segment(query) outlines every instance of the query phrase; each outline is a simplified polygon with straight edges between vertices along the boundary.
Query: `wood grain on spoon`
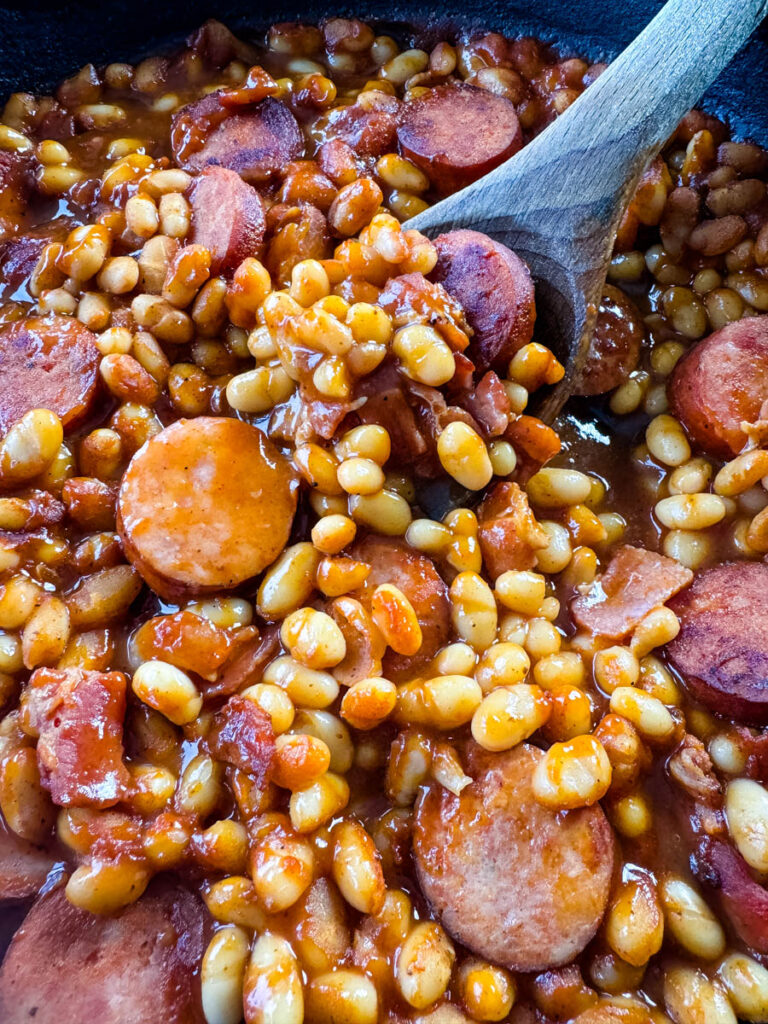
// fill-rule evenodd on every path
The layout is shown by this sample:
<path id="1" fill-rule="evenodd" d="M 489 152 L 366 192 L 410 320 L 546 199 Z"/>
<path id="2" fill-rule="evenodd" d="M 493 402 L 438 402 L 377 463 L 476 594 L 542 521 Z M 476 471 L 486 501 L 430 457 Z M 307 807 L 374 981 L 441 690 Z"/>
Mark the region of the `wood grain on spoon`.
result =
<path id="1" fill-rule="evenodd" d="M 472 227 L 507 245 L 527 261 L 535 280 L 543 337 L 566 364 L 566 376 L 547 398 L 537 414 L 551 422 L 571 393 L 586 357 L 620 217 L 649 161 L 659 152 L 685 113 L 697 102 L 768 12 L 768 0 L 669 0 L 652 22 L 569 109 L 524 149 L 489 174 L 422 213 L 405 224 L 431 235 L 460 228 Z"/>

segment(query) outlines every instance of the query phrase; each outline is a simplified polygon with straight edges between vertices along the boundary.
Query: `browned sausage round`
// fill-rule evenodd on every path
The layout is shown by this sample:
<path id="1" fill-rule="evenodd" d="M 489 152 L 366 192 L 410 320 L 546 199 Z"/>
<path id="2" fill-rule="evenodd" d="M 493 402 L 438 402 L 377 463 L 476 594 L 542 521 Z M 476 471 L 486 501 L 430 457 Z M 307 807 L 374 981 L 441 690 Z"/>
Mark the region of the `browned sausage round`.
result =
<path id="1" fill-rule="evenodd" d="M 339 139 L 351 147 L 358 155 L 378 157 L 394 148 L 397 126 L 396 111 L 400 103 L 392 96 L 391 109 L 378 108 L 368 109 L 357 103 L 334 110 L 327 116 L 323 130 L 323 136 L 329 140 Z"/>
<path id="2" fill-rule="evenodd" d="M 96 347 L 94 335 L 76 319 L 57 315 L 31 317 L 10 324 L 0 329 L 0 432 L 4 432 L 30 409 L 45 408 L 58 414 L 66 430 L 77 426 L 88 414 L 96 395 L 100 354 Z"/>
<path id="3" fill-rule="evenodd" d="M 447 586 L 428 557 L 413 550 L 401 541 L 371 535 L 354 545 L 352 557 L 371 565 L 371 572 L 366 581 L 366 589 L 370 594 L 379 584 L 390 583 L 400 589 L 412 604 L 422 629 L 422 645 L 417 654 L 407 657 L 388 650 L 382 663 L 385 676 L 396 681 L 417 674 L 450 639 L 450 605 Z"/>
<path id="4" fill-rule="evenodd" d="M 54 864 L 54 858 L 42 848 L 34 845 L 21 838 L 10 830 L 0 814 L 0 900 L 11 899 L 21 899 L 32 896 L 41 888 Z"/>
<path id="5" fill-rule="evenodd" d="M 537 748 L 524 743 L 506 754 L 490 754 L 473 747 L 465 770 L 476 780 L 464 789 L 458 798 L 434 782 L 418 804 L 414 821 L 414 852 L 418 878 L 424 895 L 448 932 L 472 951 L 513 970 L 532 971 L 562 965 L 573 959 L 594 936 L 607 906 L 614 865 L 614 837 L 602 809 L 597 806 L 558 813 L 539 805 L 532 794 L 532 774 L 543 753 Z"/>
<path id="6" fill-rule="evenodd" d="M 298 158 L 303 150 L 303 140 L 298 123 L 286 104 L 270 97 L 241 113 L 230 113 L 214 93 L 184 107 L 174 116 L 171 131 L 171 144 L 176 161 L 187 170 L 198 171 L 209 165 L 223 166 L 236 172 L 248 182 L 264 183 L 275 176 L 291 161 Z"/>
<path id="7" fill-rule="evenodd" d="M 259 193 L 236 173 L 226 168 L 211 165 L 205 168 L 202 174 L 194 183 L 191 196 L 193 216 L 193 233 L 191 241 L 207 248 L 211 255 L 211 273 L 216 274 L 236 268 L 245 257 L 261 255 L 266 227 L 264 208 Z"/>
<path id="8" fill-rule="evenodd" d="M 206 944 L 206 911 L 201 901 L 189 891 L 176 885 L 155 886 L 137 902 L 114 917 L 96 916 L 71 906 L 61 888 L 43 897 L 34 906 L 11 943 L 0 971 L 0 1019 L 5 1024 L 97 1024 L 147 1024 L 164 1021 L 203 1024 L 197 970 Z"/>
<path id="9" fill-rule="evenodd" d="M 669 603 L 681 620 L 680 633 L 666 648 L 672 664 L 681 674 L 693 695 L 714 712 L 752 724 L 768 722 L 768 564 L 747 562 L 723 564 L 698 573 L 690 587 Z"/>
<path id="10" fill-rule="evenodd" d="M 595 328 L 575 393 L 581 395 L 599 395 L 618 387 L 637 366 L 644 334 L 644 328 L 641 314 L 632 301 L 620 289 L 610 285 L 605 285 Z"/>
<path id="11" fill-rule="evenodd" d="M 514 105 L 506 98 L 476 87 L 463 84 L 437 86 L 422 96 L 406 104 L 397 131 L 401 151 L 427 174 L 437 191 L 446 194 L 464 187 L 488 172 L 518 151 L 523 145 L 522 133 Z"/>
<path id="12" fill-rule="evenodd" d="M 13 292 L 26 282 L 35 269 L 44 249 L 50 242 L 63 240 L 74 225 L 68 218 L 58 218 L 52 222 L 34 227 L 24 234 L 8 238 L 5 242 L 0 243 L 0 298 L 10 298 Z"/>
<path id="13" fill-rule="evenodd" d="M 168 598 L 232 587 L 258 574 L 276 558 L 288 539 L 297 502 L 297 485 L 289 465 L 260 430 L 241 421 L 228 418 L 201 417 L 193 420 L 180 420 L 150 440 L 134 456 L 123 477 L 118 499 L 118 529 L 126 553 L 151 588 Z"/>
<path id="14" fill-rule="evenodd" d="M 512 251 L 483 234 L 472 230 L 458 230 L 438 236 L 435 242 L 438 252 L 438 261 L 430 277 L 441 284 L 460 303 L 474 332 L 467 354 L 474 362 L 480 373 L 494 366 L 506 370 L 506 364 L 517 351 L 531 340 L 536 316 L 534 286 L 527 265 Z"/>
<path id="15" fill-rule="evenodd" d="M 746 862 L 741 855 L 733 846 L 714 837 L 705 836 L 698 845 L 694 859 L 696 873 L 703 883 L 712 887 L 735 931 L 746 945 L 763 954 L 768 954 L 768 890 L 754 879 Z"/>
<path id="16" fill-rule="evenodd" d="M 667 388 L 672 412 L 680 419 L 692 440 L 702 449 L 713 456 L 728 459 L 737 454 L 748 441 L 741 422 L 756 422 L 761 416 L 761 408 L 768 397 L 768 316 L 745 318 L 727 325 L 697 344 L 678 364 Z"/>

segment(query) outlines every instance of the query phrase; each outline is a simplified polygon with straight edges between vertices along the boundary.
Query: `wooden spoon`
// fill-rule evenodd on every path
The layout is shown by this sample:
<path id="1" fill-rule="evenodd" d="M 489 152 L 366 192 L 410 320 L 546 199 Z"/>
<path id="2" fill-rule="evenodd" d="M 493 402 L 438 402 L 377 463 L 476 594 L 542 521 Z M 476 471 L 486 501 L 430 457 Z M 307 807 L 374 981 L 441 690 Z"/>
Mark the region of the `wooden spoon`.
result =
<path id="1" fill-rule="evenodd" d="M 587 354 L 619 221 L 644 169 L 673 132 L 684 114 L 697 102 L 768 12 L 768 0 L 669 0 L 660 12 L 584 94 L 539 136 L 493 172 L 413 218 L 405 226 L 432 235 L 467 226 L 483 232 L 512 248 L 528 263 L 537 286 L 537 305 L 543 329 L 541 335 L 566 365 L 565 377 L 536 412 L 550 423 L 571 394 Z"/>

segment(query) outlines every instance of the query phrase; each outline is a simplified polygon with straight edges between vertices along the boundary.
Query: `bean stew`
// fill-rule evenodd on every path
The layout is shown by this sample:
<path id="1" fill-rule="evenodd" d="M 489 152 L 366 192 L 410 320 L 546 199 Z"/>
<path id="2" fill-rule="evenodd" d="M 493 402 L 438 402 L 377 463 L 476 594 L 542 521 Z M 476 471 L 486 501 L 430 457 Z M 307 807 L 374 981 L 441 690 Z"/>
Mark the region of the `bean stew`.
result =
<path id="1" fill-rule="evenodd" d="M 317 26 L 284 22 L 253 44 L 208 21 L 177 54 L 82 69 L 50 96 L 13 93 L 0 116 L 0 925 L 7 947 L 0 971 L 1 1024 L 460 1024 L 501 1021 L 517 1024 L 727 1024 L 768 1022 L 768 154 L 705 111 L 691 111 L 644 175 L 620 225 L 588 362 L 573 399 L 553 426 L 535 417 L 537 396 L 565 373 L 536 324 L 536 287 L 523 260 L 484 234 L 464 229 L 429 239 L 403 222 L 511 157 L 579 98 L 604 69 L 534 39 L 488 33 L 419 49 L 354 19 L 332 18 Z M 465 497 L 435 509 L 434 486 Z"/>

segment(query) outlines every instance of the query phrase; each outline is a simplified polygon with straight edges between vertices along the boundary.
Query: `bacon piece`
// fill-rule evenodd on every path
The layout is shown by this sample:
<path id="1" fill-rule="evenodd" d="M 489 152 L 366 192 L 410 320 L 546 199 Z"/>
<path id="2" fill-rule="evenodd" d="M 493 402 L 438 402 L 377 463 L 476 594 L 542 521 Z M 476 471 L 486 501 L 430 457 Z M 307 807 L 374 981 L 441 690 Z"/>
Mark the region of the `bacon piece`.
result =
<path id="1" fill-rule="evenodd" d="M 49 492 L 34 489 L 18 496 L 27 505 L 27 517 L 22 530 L 26 532 L 36 530 L 45 526 L 55 525 L 63 519 L 66 512 L 64 505 Z"/>
<path id="2" fill-rule="evenodd" d="M 502 435 L 508 429 L 511 409 L 510 400 L 496 372 L 490 371 L 483 376 L 475 387 L 456 401 L 468 411 L 481 426 L 488 437 L 495 437 Z"/>
<path id="3" fill-rule="evenodd" d="M 452 349 L 462 351 L 467 348 L 471 331 L 462 308 L 441 284 L 430 281 L 421 274 L 413 272 L 393 278 L 386 283 L 379 297 L 379 303 L 391 317 L 396 327 L 417 323 L 428 324 L 437 330 Z"/>
<path id="4" fill-rule="evenodd" d="M 137 653 L 142 661 L 160 659 L 168 662 L 182 669 L 192 671 L 209 680 L 215 679 L 217 673 L 229 656 L 233 645 L 234 635 L 216 626 L 207 619 L 190 611 L 185 610 L 173 614 L 156 616 L 143 623 L 134 635 L 133 642 Z"/>
<path id="5" fill-rule="evenodd" d="M 39 735 L 37 753 L 42 785 L 50 791 L 53 802 L 61 806 L 90 806 L 100 808 L 110 807 L 125 797 L 131 779 L 123 762 L 123 719 L 125 714 L 127 678 L 122 672 L 88 671 L 76 668 L 61 669 L 39 668 L 32 674 L 22 696 L 22 711 L 27 729 Z"/>
<path id="6" fill-rule="evenodd" d="M 229 658 L 216 682 L 204 689 L 204 695 L 207 700 L 230 695 L 249 685 L 260 681 L 265 667 L 280 652 L 279 628 L 275 626 L 267 626 L 262 635 L 245 640 L 241 632 L 233 644 Z"/>
<path id="7" fill-rule="evenodd" d="M 232 765 L 255 779 L 258 786 L 262 786 L 267 780 L 272 768 L 275 752 L 274 734 L 270 718 L 255 702 L 235 694 L 214 717 L 208 740 L 209 747 L 213 756 Z"/>
<path id="8" fill-rule="evenodd" d="M 503 437 L 512 444 L 517 454 L 517 480 L 524 482 L 559 453 L 561 446 L 558 435 L 553 429 L 537 418 L 527 415 L 521 415 L 511 421 Z"/>
<path id="9" fill-rule="evenodd" d="M 690 583 L 693 577 L 692 572 L 673 559 L 641 548 L 625 545 L 617 551 L 600 579 L 594 583 L 588 593 L 575 599 L 571 606 L 572 617 L 579 626 L 595 635 L 617 640 L 629 634 L 650 610 L 664 603 Z"/>
<path id="10" fill-rule="evenodd" d="M 536 561 L 536 551 L 546 547 L 548 542 L 547 535 L 538 524 L 529 506 L 527 496 L 517 484 L 512 482 L 501 482 L 496 485 L 478 508 L 478 538 L 485 566 L 491 579 L 494 580 L 507 571 L 533 568 Z"/>
<path id="11" fill-rule="evenodd" d="M 360 423 L 383 425 L 391 436 L 392 465 L 410 467 L 429 451 L 428 441 L 420 429 L 414 414 L 405 397 L 401 376 L 392 362 L 386 362 L 372 374 L 361 381 L 355 393 L 357 397 L 366 397 L 365 403 L 354 412 Z"/>
<path id="12" fill-rule="evenodd" d="M 686 733 L 680 745 L 670 757 L 667 763 L 667 770 L 671 779 L 679 786 L 694 800 L 712 807 L 720 806 L 722 802 L 722 787 L 715 774 L 713 764 L 707 749 L 701 741 L 690 733 Z"/>

